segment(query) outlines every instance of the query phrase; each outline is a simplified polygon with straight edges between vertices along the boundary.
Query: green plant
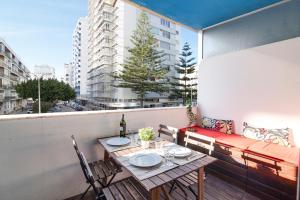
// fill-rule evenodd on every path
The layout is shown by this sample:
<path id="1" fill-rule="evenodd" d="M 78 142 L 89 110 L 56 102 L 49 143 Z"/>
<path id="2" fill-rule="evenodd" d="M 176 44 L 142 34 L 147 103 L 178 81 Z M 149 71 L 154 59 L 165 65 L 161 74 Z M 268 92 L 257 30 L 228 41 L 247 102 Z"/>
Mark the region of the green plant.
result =
<path id="1" fill-rule="evenodd" d="M 191 126 L 193 122 L 195 122 L 197 118 L 197 115 L 193 113 L 191 105 L 189 104 L 187 107 L 187 116 L 189 120 L 189 126 Z"/>
<path id="2" fill-rule="evenodd" d="M 179 63 L 177 63 L 174 67 L 177 73 L 172 78 L 171 84 L 172 86 L 170 98 L 173 99 L 182 99 L 183 101 L 183 105 L 188 105 L 189 101 L 190 103 L 190 98 L 196 99 L 197 97 L 197 87 L 196 89 L 197 83 L 194 81 L 197 79 L 195 71 L 196 71 L 196 66 L 195 57 L 192 56 L 192 52 L 189 44 L 185 43 L 179 58 Z"/>
<path id="3" fill-rule="evenodd" d="M 149 127 L 145 128 L 139 129 L 139 136 L 142 141 L 149 141 L 153 139 L 155 135 L 155 133 L 153 129 L 154 128 Z"/>
<path id="4" fill-rule="evenodd" d="M 112 76 L 117 81 L 113 83 L 113 87 L 124 88 L 128 88 L 132 90 L 137 95 L 140 100 L 140 106 L 143 107 L 144 105 L 145 96 L 150 92 L 154 92 L 160 94 L 164 93 L 169 91 L 169 84 L 166 80 L 166 74 L 169 72 L 161 65 L 165 55 L 163 52 L 157 50 L 157 41 L 151 32 L 151 26 L 147 15 L 143 11 L 138 19 L 137 28 L 133 33 L 131 38 L 132 46 L 128 51 L 130 53 L 128 58 L 124 62 L 122 70 L 114 72 Z"/>

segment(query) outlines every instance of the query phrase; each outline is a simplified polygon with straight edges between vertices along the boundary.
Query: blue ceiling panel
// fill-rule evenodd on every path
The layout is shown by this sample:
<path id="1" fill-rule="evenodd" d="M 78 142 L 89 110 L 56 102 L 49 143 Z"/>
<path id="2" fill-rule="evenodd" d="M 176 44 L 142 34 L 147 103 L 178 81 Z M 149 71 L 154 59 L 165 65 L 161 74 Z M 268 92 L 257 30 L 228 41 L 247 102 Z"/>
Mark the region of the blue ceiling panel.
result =
<path id="1" fill-rule="evenodd" d="M 175 21 L 195 29 L 202 29 L 236 17 L 256 10 L 276 3 L 280 2 L 280 0 L 130 0 L 133 2 L 141 6 L 151 10 L 157 13 L 167 17 Z"/>

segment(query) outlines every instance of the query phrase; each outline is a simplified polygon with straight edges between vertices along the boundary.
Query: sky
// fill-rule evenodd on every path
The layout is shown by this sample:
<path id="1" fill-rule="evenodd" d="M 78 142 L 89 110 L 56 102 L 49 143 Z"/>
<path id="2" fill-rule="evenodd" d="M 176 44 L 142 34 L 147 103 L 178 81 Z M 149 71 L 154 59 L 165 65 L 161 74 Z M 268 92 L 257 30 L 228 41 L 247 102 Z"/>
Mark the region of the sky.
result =
<path id="1" fill-rule="evenodd" d="M 55 67 L 57 78 L 61 79 L 64 69 L 64 63 L 70 62 L 72 57 L 72 33 L 79 17 L 86 16 L 87 14 L 87 0 L 7 0 L 1 2 L 0 23 L 0 35 L 30 70 L 32 73 L 34 65 L 46 64 Z M 190 43 L 195 56 L 197 55 L 196 51 L 197 43 L 197 34 L 185 28 L 181 28 L 181 42 L 184 43 L 186 41 Z"/>

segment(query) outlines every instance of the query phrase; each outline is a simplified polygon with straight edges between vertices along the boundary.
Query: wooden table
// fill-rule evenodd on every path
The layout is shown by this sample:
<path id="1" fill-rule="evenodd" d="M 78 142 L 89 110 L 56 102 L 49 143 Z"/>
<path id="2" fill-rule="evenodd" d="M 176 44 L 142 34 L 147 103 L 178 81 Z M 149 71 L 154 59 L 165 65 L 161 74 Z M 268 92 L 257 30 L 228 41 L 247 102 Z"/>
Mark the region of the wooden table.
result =
<path id="1" fill-rule="evenodd" d="M 162 191 L 166 197 L 170 199 L 168 192 L 164 188 L 163 186 L 168 183 L 190 173 L 194 171 L 198 172 L 198 200 L 204 200 L 204 167 L 209 164 L 215 161 L 216 159 L 208 155 L 204 157 L 190 162 L 186 164 L 177 166 L 177 167 L 170 170 L 151 177 L 143 180 L 140 180 L 135 177 L 135 175 L 128 170 L 137 181 L 149 192 L 151 200 L 156 200 L 160 198 L 160 192 Z M 110 153 L 107 150 L 104 145 L 99 142 L 105 149 L 104 154 L 104 159 L 108 159 L 109 157 L 113 157 L 118 163 L 117 157 L 144 150 L 140 147 L 135 147 L 131 148 Z M 126 166 L 124 166 L 120 162 L 119 164 L 126 169 Z"/>

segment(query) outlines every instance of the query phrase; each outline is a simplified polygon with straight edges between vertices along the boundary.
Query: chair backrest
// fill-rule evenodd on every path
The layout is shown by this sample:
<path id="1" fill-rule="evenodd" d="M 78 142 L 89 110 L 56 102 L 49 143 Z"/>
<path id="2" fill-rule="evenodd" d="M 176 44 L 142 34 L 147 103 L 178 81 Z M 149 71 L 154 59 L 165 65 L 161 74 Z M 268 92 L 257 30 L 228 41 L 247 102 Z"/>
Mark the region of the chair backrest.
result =
<path id="1" fill-rule="evenodd" d="M 87 182 L 93 184 L 95 179 L 94 178 L 90 168 L 86 159 L 83 153 L 79 151 L 79 149 L 75 138 L 73 134 L 71 137 L 72 138 L 73 146 L 80 162 L 80 165 L 81 167 Z"/>
<path id="2" fill-rule="evenodd" d="M 209 155 L 211 155 L 212 151 L 214 151 L 214 147 L 215 139 L 210 137 L 195 133 L 194 132 L 186 131 L 185 135 L 187 136 L 184 139 L 185 145 L 187 148 L 188 144 L 191 144 L 197 146 L 198 146 L 207 150 Z"/>
<path id="3" fill-rule="evenodd" d="M 172 138 L 172 142 L 176 143 L 177 145 L 177 138 L 179 130 L 178 128 L 173 128 L 175 127 L 168 126 L 161 124 L 159 126 L 158 134 L 159 132 L 159 137 L 161 137 L 161 135 L 165 135 L 169 137 L 170 138 Z"/>
<path id="4" fill-rule="evenodd" d="M 80 152 L 80 163 L 82 163 L 81 166 L 84 174 L 87 181 L 88 182 L 92 184 L 96 181 L 95 180 L 89 165 L 86 159 L 86 158 L 82 152 Z"/>
<path id="5" fill-rule="evenodd" d="M 80 160 L 80 152 L 75 138 L 73 134 L 71 137 L 73 144 L 73 146 L 78 157 Z"/>

